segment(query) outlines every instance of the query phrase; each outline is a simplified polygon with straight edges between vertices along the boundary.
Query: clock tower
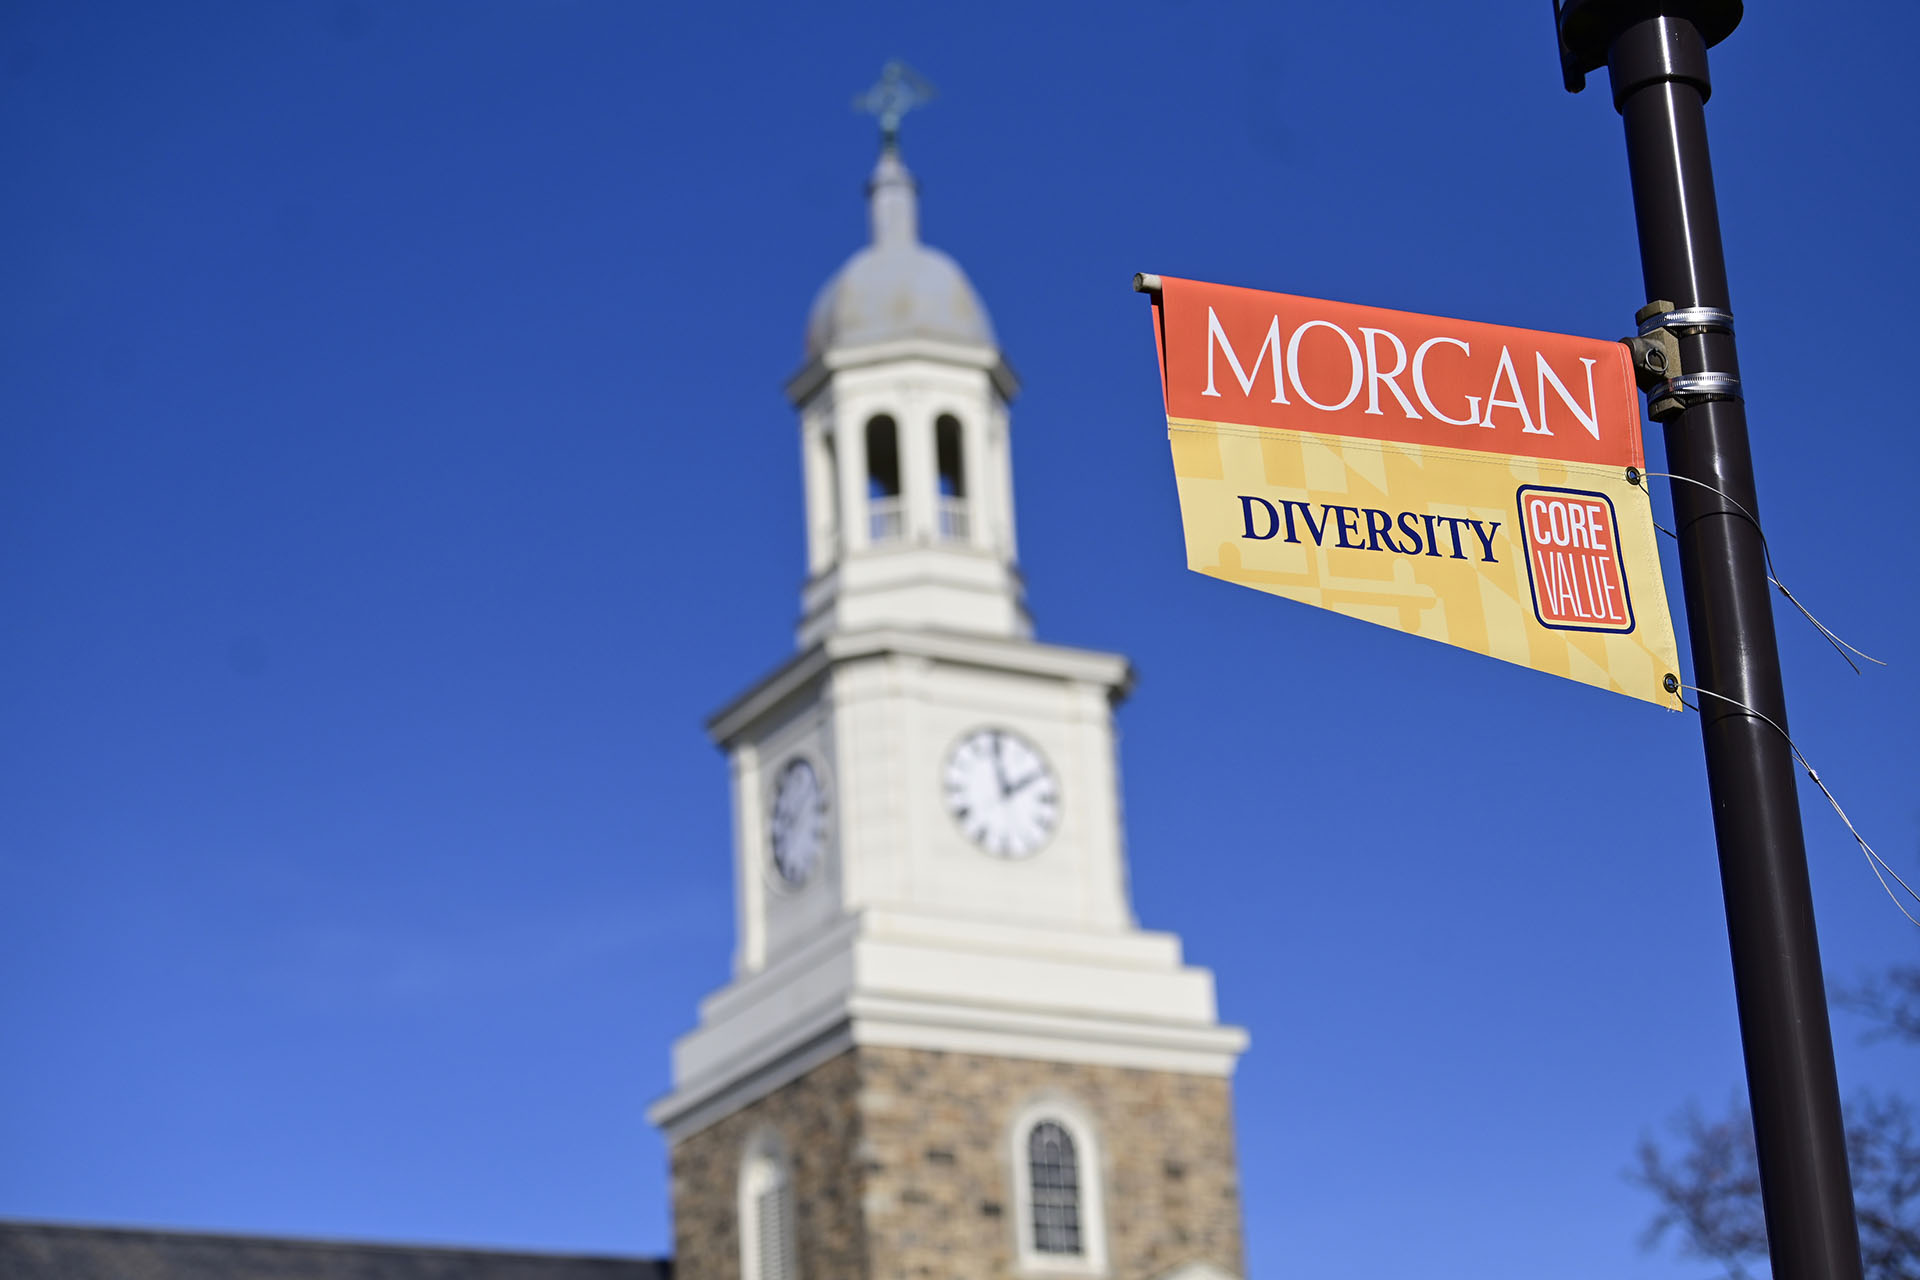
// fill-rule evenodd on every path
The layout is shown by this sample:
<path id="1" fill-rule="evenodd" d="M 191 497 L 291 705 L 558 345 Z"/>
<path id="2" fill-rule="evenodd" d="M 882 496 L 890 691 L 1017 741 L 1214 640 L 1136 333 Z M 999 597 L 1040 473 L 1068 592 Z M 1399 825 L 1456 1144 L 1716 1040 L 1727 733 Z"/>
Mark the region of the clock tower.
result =
<path id="1" fill-rule="evenodd" d="M 1229 1080 L 1246 1035 L 1217 1021 L 1211 973 L 1183 963 L 1178 938 L 1138 927 L 1129 900 L 1112 716 L 1131 679 L 1124 657 L 1034 641 L 1017 565 L 1008 408 L 1017 388 L 980 299 L 955 261 L 919 241 L 917 187 L 898 150 L 897 121 L 917 82 L 893 67 L 878 91 L 884 144 L 867 188 L 871 238 L 823 288 L 807 321 L 805 364 L 787 385 L 799 418 L 808 565 L 794 655 L 719 711 L 708 726 L 730 761 L 734 802 L 737 944 L 732 982 L 702 1002 L 697 1026 L 673 1046 L 673 1089 L 650 1110 L 671 1148 L 677 1275 L 684 1280 L 883 1280 L 924 1276 L 1219 1280 L 1243 1269 Z"/>

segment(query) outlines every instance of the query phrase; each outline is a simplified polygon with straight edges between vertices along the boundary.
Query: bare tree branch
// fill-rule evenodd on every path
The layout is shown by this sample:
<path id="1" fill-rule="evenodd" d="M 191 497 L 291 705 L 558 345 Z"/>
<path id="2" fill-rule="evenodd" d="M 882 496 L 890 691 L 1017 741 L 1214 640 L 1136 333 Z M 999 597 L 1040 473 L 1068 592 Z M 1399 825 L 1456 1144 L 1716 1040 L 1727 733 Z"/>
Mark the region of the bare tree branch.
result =
<path id="1" fill-rule="evenodd" d="M 1643 1237 L 1643 1247 L 1654 1248 L 1671 1231 L 1677 1231 L 1681 1254 L 1720 1264 L 1728 1280 L 1753 1280 L 1747 1264 L 1757 1261 L 1765 1271 L 1767 1244 L 1753 1135 L 1745 1102 L 1736 1100 L 1726 1116 L 1709 1122 L 1694 1103 L 1669 1122 L 1681 1139 L 1673 1161 L 1650 1136 L 1639 1143 L 1637 1168 L 1629 1171 L 1629 1179 L 1652 1192 L 1661 1207 Z"/>
<path id="2" fill-rule="evenodd" d="M 1708 1121 L 1693 1105 L 1674 1118 L 1679 1145 L 1670 1153 L 1649 1138 L 1642 1141 L 1628 1179 L 1652 1192 L 1659 1206 L 1642 1242 L 1653 1249 L 1671 1232 L 1677 1234 L 1681 1254 L 1719 1264 L 1728 1280 L 1750 1280 L 1768 1274 L 1766 1233 L 1750 1118 L 1745 1102 L 1737 1099 L 1724 1116 Z M 1920 1139 L 1914 1109 L 1903 1097 L 1861 1094 L 1847 1106 L 1847 1136 L 1866 1280 L 1920 1280 Z"/>
<path id="3" fill-rule="evenodd" d="M 1905 1099 L 1895 1096 L 1880 1098 L 1864 1094 L 1849 1107 L 1847 1135 L 1866 1276 L 1879 1280 L 1920 1280 L 1920 1134 L 1916 1134 L 1914 1110 Z"/>
<path id="4" fill-rule="evenodd" d="M 1920 1043 L 1920 966 L 1893 966 L 1882 977 L 1868 979 L 1849 987 L 1837 987 L 1832 993 L 1833 1003 L 1881 1024 L 1864 1038 L 1868 1040 L 1891 1039 Z"/>

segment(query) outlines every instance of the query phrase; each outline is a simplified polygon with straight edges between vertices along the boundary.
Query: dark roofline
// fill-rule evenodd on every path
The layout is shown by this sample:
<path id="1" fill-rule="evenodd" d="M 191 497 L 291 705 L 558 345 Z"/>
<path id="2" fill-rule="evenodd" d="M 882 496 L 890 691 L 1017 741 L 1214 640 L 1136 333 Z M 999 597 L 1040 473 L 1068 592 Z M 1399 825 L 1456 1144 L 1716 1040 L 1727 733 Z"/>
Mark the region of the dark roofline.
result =
<path id="1" fill-rule="evenodd" d="M 44 1240 L 132 1244 L 232 1246 L 252 1250 L 281 1250 L 309 1255 L 350 1254 L 457 1261 L 464 1260 L 538 1265 L 549 1264 L 632 1268 L 636 1276 L 649 1274 L 663 1278 L 671 1277 L 671 1259 L 600 1253 L 578 1253 L 521 1249 L 496 1249 L 479 1246 L 355 1240 L 344 1238 L 296 1237 L 164 1227 L 137 1227 L 37 1220 L 0 1219 L 0 1255 L 9 1240 L 20 1242 L 36 1237 Z"/>
<path id="2" fill-rule="evenodd" d="M 593 1253 L 517 1248 L 494 1248 L 486 1246 L 379 1240 L 363 1240 L 341 1237 L 282 1236 L 260 1233 L 184 1228 L 137 1226 L 0 1218 L 0 1234 L 21 1230 L 155 1238 L 165 1240 L 224 1240 L 238 1243 L 308 1249 L 401 1250 L 413 1253 L 484 1254 L 493 1257 L 540 1259 L 573 1259 L 585 1261 L 650 1262 L 662 1260 L 627 1254 Z"/>

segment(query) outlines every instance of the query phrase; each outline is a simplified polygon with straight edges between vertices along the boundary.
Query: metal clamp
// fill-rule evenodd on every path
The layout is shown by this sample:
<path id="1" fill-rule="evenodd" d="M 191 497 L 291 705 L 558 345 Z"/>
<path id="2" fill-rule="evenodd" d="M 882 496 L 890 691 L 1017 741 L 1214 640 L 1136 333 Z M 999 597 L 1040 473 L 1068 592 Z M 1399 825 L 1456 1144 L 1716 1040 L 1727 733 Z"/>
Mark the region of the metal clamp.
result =
<path id="1" fill-rule="evenodd" d="M 1658 330 L 1689 330 L 1723 332 L 1731 336 L 1734 332 L 1734 318 L 1730 312 L 1716 308 L 1694 307 L 1668 310 L 1656 313 L 1640 321 L 1638 330 L 1639 336 L 1646 337 Z"/>
<path id="2" fill-rule="evenodd" d="M 1653 301 L 1636 313 L 1637 335 L 1621 340 L 1631 350 L 1638 386 L 1647 393 L 1649 416 L 1662 421 L 1684 411 L 1690 403 L 1741 398 L 1740 381 L 1734 374 L 1712 371 L 1684 372 L 1679 337 L 1684 334 L 1719 333 L 1733 335 L 1733 315 L 1727 310 L 1709 307 L 1676 308 L 1672 302 Z"/>
<path id="3" fill-rule="evenodd" d="M 1685 400 L 1741 399 L 1740 381 L 1736 376 L 1720 372 L 1703 372 L 1691 374 L 1680 374 L 1655 384 L 1647 393 L 1650 405 L 1663 400 L 1681 401 L 1683 408 Z"/>

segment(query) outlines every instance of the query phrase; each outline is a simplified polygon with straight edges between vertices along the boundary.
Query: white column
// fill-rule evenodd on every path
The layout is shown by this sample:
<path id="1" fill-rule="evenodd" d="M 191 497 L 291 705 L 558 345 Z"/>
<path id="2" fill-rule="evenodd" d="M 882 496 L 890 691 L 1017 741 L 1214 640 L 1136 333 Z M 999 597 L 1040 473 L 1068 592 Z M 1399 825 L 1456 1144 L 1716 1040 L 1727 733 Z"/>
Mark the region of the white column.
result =
<path id="1" fill-rule="evenodd" d="M 865 444 L 865 425 L 872 412 L 867 405 L 842 403 L 836 406 L 837 457 L 842 498 L 841 509 L 843 524 L 841 543 L 842 555 L 867 548 L 870 541 Z"/>
<path id="2" fill-rule="evenodd" d="M 807 513 L 809 574 L 816 576 L 828 569 L 837 557 L 839 531 L 837 492 L 840 481 L 832 462 L 833 448 L 829 443 L 830 415 L 824 410 L 810 409 L 803 418 L 802 440 L 803 468 Z"/>
<path id="3" fill-rule="evenodd" d="M 1014 514 L 1014 500 L 1011 461 L 1010 416 L 1004 401 L 990 394 L 988 400 L 993 421 L 990 454 L 995 498 L 996 550 L 1009 564 L 1017 560 L 1017 543 Z"/>
<path id="4" fill-rule="evenodd" d="M 757 749 L 751 743 L 743 743 L 736 748 L 730 761 L 733 785 L 736 860 L 737 943 L 734 969 L 738 977 L 758 970 L 765 962 L 765 883 L 760 871 L 760 858 L 763 847 L 763 806 L 761 802 L 761 782 Z"/>
<path id="5" fill-rule="evenodd" d="M 905 535 L 910 544 L 923 545 L 934 542 L 937 528 L 935 512 L 937 492 L 932 418 L 927 396 L 917 391 L 909 391 L 901 396 L 901 412 L 898 419 L 902 493 L 905 507 Z"/>
<path id="6" fill-rule="evenodd" d="M 962 442 L 962 470 L 969 527 L 967 543 L 973 547 L 991 550 L 995 546 L 999 504 L 995 495 L 998 473 L 992 459 L 989 404 L 984 400 L 960 417 Z"/>

